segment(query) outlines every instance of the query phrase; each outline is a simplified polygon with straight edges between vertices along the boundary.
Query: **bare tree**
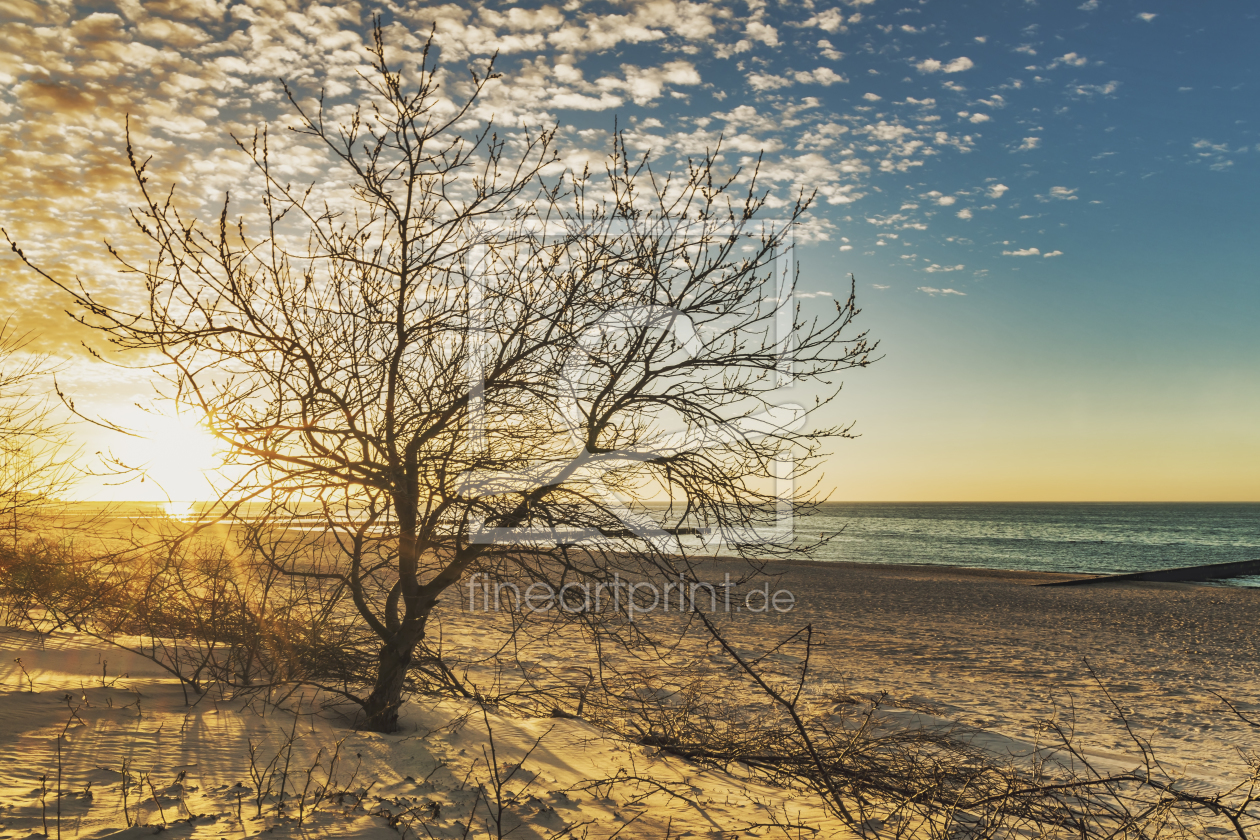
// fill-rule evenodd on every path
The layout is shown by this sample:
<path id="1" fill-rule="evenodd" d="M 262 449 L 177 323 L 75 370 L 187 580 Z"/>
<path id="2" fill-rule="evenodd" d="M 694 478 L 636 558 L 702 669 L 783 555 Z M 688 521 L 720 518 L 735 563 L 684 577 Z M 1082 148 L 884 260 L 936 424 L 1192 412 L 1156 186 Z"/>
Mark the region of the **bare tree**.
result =
<path id="1" fill-rule="evenodd" d="M 67 426 L 56 417 L 57 403 L 49 398 L 52 393 L 51 380 L 55 368 L 48 355 L 30 351 L 30 336 L 15 331 L 9 319 L 0 324 L 0 536 L 0 545 L 14 550 L 51 511 L 50 507 L 73 485 L 76 475 L 71 466 L 71 447 Z"/>
<path id="2" fill-rule="evenodd" d="M 558 586 L 647 574 L 685 581 L 692 572 L 688 533 L 699 531 L 752 559 L 795 550 L 774 527 L 785 505 L 812 505 L 811 474 L 827 440 L 848 435 L 848 427 L 804 428 L 840 388 L 831 375 L 869 363 L 873 344 L 849 328 L 858 311 L 851 294 L 819 314 L 802 313 L 794 296 L 796 276 L 779 261 L 812 197 L 801 196 L 778 223 L 770 223 L 755 174 L 720 176 L 713 154 L 663 178 L 617 141 L 604 172 L 557 173 L 554 131 L 467 130 L 493 67 L 472 73 L 470 94 L 455 108 L 439 93 L 438 70 L 426 47 L 410 87 L 388 63 L 380 27 L 376 28 L 369 99 L 344 122 L 330 123 L 323 101 L 309 106 L 285 87 L 298 119 L 292 130 L 323 148 L 338 167 L 337 179 L 296 189 L 282 179 L 263 132 L 237 144 L 254 164 L 261 186 L 250 207 L 266 214 L 261 225 L 234 216 L 226 199 L 216 222 L 205 224 L 179 211 L 173 194 L 153 190 L 145 161 L 127 150 L 144 202 L 133 219 L 154 250 L 143 263 L 116 256 L 147 292 L 140 308 L 109 304 L 28 264 L 74 297 L 82 320 L 124 350 L 155 354 L 171 400 L 196 408 L 231 453 L 219 508 L 247 525 L 254 554 L 302 585 L 322 587 L 328 617 L 352 615 L 380 644 L 356 699 L 373 731 L 394 730 L 409 671 L 426 652 L 426 628 L 440 596 L 472 570 L 523 575 Z M 789 383 L 813 402 L 807 409 L 781 406 L 778 393 Z M 626 496 L 668 500 L 656 509 L 630 503 Z"/>

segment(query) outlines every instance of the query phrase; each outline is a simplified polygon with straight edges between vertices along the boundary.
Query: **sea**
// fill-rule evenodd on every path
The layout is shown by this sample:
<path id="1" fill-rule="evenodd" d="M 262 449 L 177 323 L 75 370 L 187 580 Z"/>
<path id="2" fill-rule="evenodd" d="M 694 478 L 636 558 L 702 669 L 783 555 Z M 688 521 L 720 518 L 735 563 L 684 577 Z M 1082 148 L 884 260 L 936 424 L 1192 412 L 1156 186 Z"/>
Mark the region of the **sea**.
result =
<path id="1" fill-rule="evenodd" d="M 827 537 L 809 556 L 816 560 L 888 564 L 916 564 L 1088 574 L 1114 574 L 1247 560 L 1260 559 L 1260 503 L 833 503 L 822 503 L 813 514 L 793 517 L 794 542 L 803 547 Z M 77 503 L 73 515 L 89 519 L 104 513 L 108 519 L 123 519 L 124 513 L 186 520 L 202 504 L 121 503 L 108 506 Z M 1260 575 L 1220 580 L 1206 585 L 1260 587 Z M 311 527 L 323 527 L 320 518 Z"/>
<path id="2" fill-rule="evenodd" d="M 814 514 L 795 518 L 794 528 L 798 542 L 813 542 L 823 535 L 829 538 L 814 554 L 814 559 L 871 563 L 945 565 L 975 568 L 1094 574 L 1114 574 L 1245 560 L 1260 559 L 1260 504 L 1224 503 L 824 503 Z M 1260 575 L 1212 582 L 1217 585 L 1260 587 Z"/>

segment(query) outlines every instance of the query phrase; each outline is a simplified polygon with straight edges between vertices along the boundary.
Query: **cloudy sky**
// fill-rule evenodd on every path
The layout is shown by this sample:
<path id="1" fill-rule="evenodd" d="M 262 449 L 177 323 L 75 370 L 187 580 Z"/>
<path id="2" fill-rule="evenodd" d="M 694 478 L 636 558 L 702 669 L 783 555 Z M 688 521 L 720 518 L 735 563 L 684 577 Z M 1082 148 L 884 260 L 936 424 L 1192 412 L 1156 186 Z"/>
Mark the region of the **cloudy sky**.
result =
<path id="1" fill-rule="evenodd" d="M 126 294 L 127 282 L 107 260 L 102 240 L 127 242 L 126 209 L 137 201 L 122 148 L 125 115 L 156 176 L 209 213 L 246 170 L 228 135 L 286 122 L 278 78 L 343 103 L 356 99 L 372 14 L 380 13 L 402 58 L 433 28 L 451 93 L 458 93 L 465 68 L 498 52 L 500 72 L 478 113 L 505 126 L 558 124 L 566 163 L 600 159 L 619 125 L 633 148 L 669 160 L 721 145 L 732 169 L 764 153 L 763 178 L 782 201 L 804 186 L 819 196 L 798 248 L 804 291 L 841 293 L 855 274 L 865 327 L 881 341 L 882 361 L 850 376 L 836 418 L 856 420 L 861 439 L 838 447 L 827 472 L 837 500 L 1260 500 L 1260 271 L 1257 267 L 1260 171 L 1260 8 L 1249 0 L 1189 4 L 1160 0 L 754 0 L 724 3 L 625 0 L 621 2 L 334 4 L 185 0 L 79 3 L 0 0 L 0 223 L 48 268 Z M 60 299 L 5 256 L 0 262 L 0 306 L 51 351 L 74 357 L 61 379 L 82 405 L 115 415 L 146 392 L 143 377 L 87 362 Z M 281 139 L 296 178 L 317 176 L 318 157 Z M 135 487 L 94 492 L 139 498 Z"/>

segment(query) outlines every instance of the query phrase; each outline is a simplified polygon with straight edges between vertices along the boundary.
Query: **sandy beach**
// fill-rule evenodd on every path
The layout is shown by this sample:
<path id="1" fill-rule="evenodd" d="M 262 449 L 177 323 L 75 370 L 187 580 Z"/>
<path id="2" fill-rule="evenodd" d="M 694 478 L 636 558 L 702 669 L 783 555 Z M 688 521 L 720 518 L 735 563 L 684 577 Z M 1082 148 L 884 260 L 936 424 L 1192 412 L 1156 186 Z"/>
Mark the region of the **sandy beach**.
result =
<path id="1" fill-rule="evenodd" d="M 1115 717 L 1085 664 L 1086 658 L 1141 733 L 1169 760 L 1196 765 L 1196 773 L 1212 774 L 1246 767 L 1237 750 L 1260 747 L 1258 731 L 1234 717 L 1212 692 L 1224 695 L 1255 720 L 1259 720 L 1260 696 L 1260 589 L 1167 583 L 1131 583 L 1060 587 L 1035 586 L 1070 576 L 951 568 L 802 563 L 782 565 L 781 586 L 802 593 L 798 608 L 788 615 L 766 620 L 787 624 L 813 623 L 829 645 L 818 671 L 859 691 L 885 691 L 939 705 L 946 714 L 1014 736 L 1027 735 L 1037 720 L 1074 704 L 1080 728 L 1094 733 L 1100 748 L 1128 747 L 1112 728 L 1096 726 Z"/>
<path id="2" fill-rule="evenodd" d="M 487 731 L 493 731 L 500 764 L 521 767 L 506 787 L 518 792 L 516 811 L 526 822 L 513 837 L 702 837 L 773 836 L 752 826 L 774 818 L 811 823 L 826 836 L 854 836 L 811 802 L 611 736 L 587 720 L 523 717 L 501 710 L 484 717 L 467 701 L 414 698 L 403 711 L 404 732 L 392 736 L 358 733 L 331 714 L 293 716 L 262 704 L 234 701 L 213 691 L 191 706 L 174 680 L 150 663 L 82 636 L 4 633 L 0 704 L 0 837 L 26 837 L 52 827 L 60 743 L 61 837 L 146 836 L 164 824 L 181 837 L 251 836 L 265 831 L 295 836 L 462 837 L 470 809 L 485 788 Z M 1243 753 L 1257 744 L 1256 729 L 1232 714 L 1212 691 L 1232 700 L 1244 715 L 1260 717 L 1260 591 L 1199 585 L 1147 584 L 1036 587 L 1056 577 L 1029 573 L 801 562 L 778 564 L 776 587 L 793 591 L 798 604 L 787 614 L 725 616 L 720 623 L 742 652 L 755 656 L 807 623 L 821 644 L 812 663 L 811 701 L 816 707 L 886 692 L 889 714 L 912 707 L 920 719 L 956 720 L 992 732 L 991 744 L 1034 742 L 1040 720 L 1070 715 L 1085 751 L 1106 766 L 1130 767 L 1141 758 L 1085 664 L 1085 659 L 1162 761 L 1183 769 L 1190 785 L 1218 786 L 1246 769 Z M 440 626 L 452 656 L 473 658 L 495 634 L 495 619 L 451 605 Z M 671 653 L 657 685 L 679 684 L 726 666 L 695 634 Z M 518 652 L 515 661 L 559 673 L 580 668 L 585 656 L 561 638 L 549 638 Z M 288 806 L 254 808 L 249 797 L 269 784 L 259 770 L 271 759 L 273 789 L 287 766 Z M 321 781 L 335 776 L 336 785 L 366 793 L 307 814 Z M 630 776 L 656 779 L 689 793 L 666 795 L 624 782 Z M 124 760 L 128 774 L 149 784 L 121 799 Z M 734 565 L 715 560 L 701 570 L 719 580 Z M 671 615 L 648 615 L 644 623 L 678 621 Z M 798 661 L 786 652 L 777 659 L 789 667 Z M 621 774 L 619 784 L 588 785 Z M 469 671 L 489 675 L 490 663 Z"/>

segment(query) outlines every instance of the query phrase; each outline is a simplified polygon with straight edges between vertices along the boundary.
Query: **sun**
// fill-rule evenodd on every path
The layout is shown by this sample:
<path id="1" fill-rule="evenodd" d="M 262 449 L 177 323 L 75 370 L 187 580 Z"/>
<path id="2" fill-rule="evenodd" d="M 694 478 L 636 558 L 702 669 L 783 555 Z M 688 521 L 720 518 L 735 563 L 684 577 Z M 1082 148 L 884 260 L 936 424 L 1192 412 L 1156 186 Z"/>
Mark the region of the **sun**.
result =
<path id="1" fill-rule="evenodd" d="M 160 497 L 173 505 L 172 515 L 186 511 L 191 503 L 212 500 L 216 496 L 212 481 L 222 463 L 222 445 L 192 414 L 163 415 L 146 413 L 141 420 L 130 427 L 136 433 L 116 453 L 122 463 L 142 474 L 144 488 L 136 487 L 139 495 Z"/>

